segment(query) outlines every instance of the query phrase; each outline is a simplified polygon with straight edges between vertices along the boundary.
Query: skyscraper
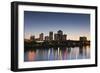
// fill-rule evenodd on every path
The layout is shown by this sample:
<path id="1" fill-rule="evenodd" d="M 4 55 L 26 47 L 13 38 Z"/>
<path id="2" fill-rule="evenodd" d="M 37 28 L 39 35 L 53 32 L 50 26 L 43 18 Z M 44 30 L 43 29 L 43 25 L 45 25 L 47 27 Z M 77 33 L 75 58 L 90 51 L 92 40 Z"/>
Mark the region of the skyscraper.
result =
<path id="1" fill-rule="evenodd" d="M 58 40 L 58 34 L 54 34 L 54 40 Z"/>
<path id="2" fill-rule="evenodd" d="M 43 34 L 42 32 L 39 36 L 40 41 L 43 41 Z"/>
<path id="3" fill-rule="evenodd" d="M 53 31 L 49 32 L 49 40 L 53 40 L 53 32 L 51 32 Z"/>
<path id="4" fill-rule="evenodd" d="M 63 31 L 59 30 L 57 33 L 60 35 L 63 35 Z"/>
<path id="5" fill-rule="evenodd" d="M 56 33 L 58 33 L 58 40 L 62 40 L 63 35 L 63 31 L 60 30 Z"/>

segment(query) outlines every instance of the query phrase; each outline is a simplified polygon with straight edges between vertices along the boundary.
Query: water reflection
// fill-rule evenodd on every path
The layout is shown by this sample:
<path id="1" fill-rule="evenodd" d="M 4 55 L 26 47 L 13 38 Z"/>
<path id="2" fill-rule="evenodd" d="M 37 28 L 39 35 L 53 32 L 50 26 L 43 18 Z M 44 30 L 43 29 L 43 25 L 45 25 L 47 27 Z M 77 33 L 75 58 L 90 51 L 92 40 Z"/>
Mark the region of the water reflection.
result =
<path id="1" fill-rule="evenodd" d="M 88 46 L 83 46 L 81 47 L 68 47 L 70 48 L 66 47 L 61 47 L 47 48 L 33 48 L 27 51 L 25 51 L 24 56 L 24 61 L 40 61 L 55 60 L 66 60 L 81 59 L 89 59 L 90 57 L 90 47 Z"/>

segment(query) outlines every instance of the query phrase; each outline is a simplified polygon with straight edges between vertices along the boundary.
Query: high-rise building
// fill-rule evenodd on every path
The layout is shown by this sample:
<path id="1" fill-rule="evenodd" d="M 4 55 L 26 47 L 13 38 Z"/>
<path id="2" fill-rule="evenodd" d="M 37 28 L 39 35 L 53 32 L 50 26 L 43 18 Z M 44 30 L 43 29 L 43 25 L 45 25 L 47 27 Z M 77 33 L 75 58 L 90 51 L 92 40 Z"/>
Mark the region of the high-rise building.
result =
<path id="1" fill-rule="evenodd" d="M 49 40 L 49 36 L 45 36 L 45 41 L 48 41 Z"/>
<path id="2" fill-rule="evenodd" d="M 54 40 L 58 40 L 58 34 L 54 34 Z"/>
<path id="3" fill-rule="evenodd" d="M 51 32 L 53 31 L 49 32 L 49 40 L 53 40 L 53 32 Z"/>
<path id="4" fill-rule="evenodd" d="M 57 33 L 60 35 L 63 35 L 63 31 L 59 30 Z"/>
<path id="5" fill-rule="evenodd" d="M 35 40 L 35 36 L 31 36 L 30 39 L 30 40 L 34 41 L 32 40 Z"/>
<path id="6" fill-rule="evenodd" d="M 42 32 L 39 36 L 40 41 L 43 41 L 43 36 L 44 36 Z"/>
<path id="7" fill-rule="evenodd" d="M 61 41 L 63 37 L 63 31 L 60 30 L 57 32 L 58 40 Z"/>

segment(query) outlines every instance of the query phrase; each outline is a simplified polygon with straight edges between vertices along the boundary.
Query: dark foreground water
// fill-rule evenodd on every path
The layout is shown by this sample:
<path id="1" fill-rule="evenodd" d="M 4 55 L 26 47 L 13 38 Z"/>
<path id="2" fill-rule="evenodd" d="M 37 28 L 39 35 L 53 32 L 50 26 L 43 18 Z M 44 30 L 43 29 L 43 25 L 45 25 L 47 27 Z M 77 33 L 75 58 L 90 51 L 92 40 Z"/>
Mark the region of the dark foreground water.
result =
<path id="1" fill-rule="evenodd" d="M 84 46 L 82 47 L 76 47 L 72 48 L 74 47 L 67 48 L 69 47 L 64 47 L 50 48 L 33 48 L 24 52 L 24 60 L 25 62 L 36 61 L 43 61 L 58 60 L 73 60 L 77 59 L 75 60 L 80 59 L 89 59 L 90 57 L 90 47 L 88 46 Z"/>

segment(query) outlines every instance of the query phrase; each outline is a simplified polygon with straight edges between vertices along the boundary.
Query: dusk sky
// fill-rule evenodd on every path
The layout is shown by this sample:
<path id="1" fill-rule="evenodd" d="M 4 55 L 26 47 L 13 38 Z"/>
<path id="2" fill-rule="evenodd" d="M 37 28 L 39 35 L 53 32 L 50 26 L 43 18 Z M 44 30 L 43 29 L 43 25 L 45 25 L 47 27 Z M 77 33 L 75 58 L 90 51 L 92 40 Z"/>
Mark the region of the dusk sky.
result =
<path id="1" fill-rule="evenodd" d="M 49 35 L 49 32 L 52 31 L 55 33 L 57 33 L 58 30 L 62 30 L 65 35 L 66 33 L 68 38 L 67 39 L 75 40 L 79 40 L 79 37 L 82 36 L 86 36 L 89 41 L 90 39 L 90 14 L 81 14 L 77 13 L 79 14 L 73 13 L 60 13 L 56 12 L 58 13 L 54 12 L 40 12 L 28 11 L 24 11 L 24 33 L 25 37 L 23 38 L 30 39 L 28 38 L 32 35 L 35 35 L 36 38 L 38 38 L 40 33 L 44 33 L 44 37 L 45 36 Z"/>

